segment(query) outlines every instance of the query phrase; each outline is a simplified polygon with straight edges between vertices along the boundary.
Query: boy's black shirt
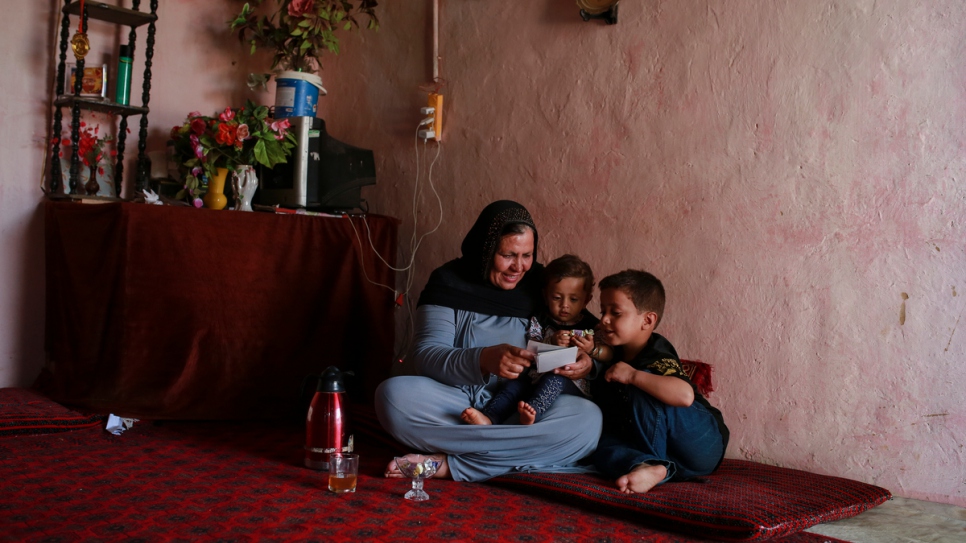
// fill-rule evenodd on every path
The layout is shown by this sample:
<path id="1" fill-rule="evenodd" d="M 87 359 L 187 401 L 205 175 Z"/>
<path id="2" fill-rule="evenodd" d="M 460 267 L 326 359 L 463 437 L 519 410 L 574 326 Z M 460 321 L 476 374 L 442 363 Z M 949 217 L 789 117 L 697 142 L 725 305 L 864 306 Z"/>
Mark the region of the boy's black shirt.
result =
<path id="1" fill-rule="evenodd" d="M 632 361 L 628 362 L 634 369 L 658 375 L 677 377 L 687 382 L 693 389 L 694 399 L 706 408 L 715 417 L 726 450 L 730 435 L 729 430 L 725 424 L 720 410 L 711 405 L 690 380 L 684 371 L 679 358 L 672 344 L 660 334 L 652 333 L 646 345 Z M 591 382 L 592 398 L 602 409 L 605 432 L 622 433 L 627 413 L 630 408 L 628 402 L 627 388 L 634 385 L 606 382 L 603 376 L 606 371 L 601 371 L 598 377 Z M 622 360 L 623 347 L 614 347 L 614 362 Z"/>

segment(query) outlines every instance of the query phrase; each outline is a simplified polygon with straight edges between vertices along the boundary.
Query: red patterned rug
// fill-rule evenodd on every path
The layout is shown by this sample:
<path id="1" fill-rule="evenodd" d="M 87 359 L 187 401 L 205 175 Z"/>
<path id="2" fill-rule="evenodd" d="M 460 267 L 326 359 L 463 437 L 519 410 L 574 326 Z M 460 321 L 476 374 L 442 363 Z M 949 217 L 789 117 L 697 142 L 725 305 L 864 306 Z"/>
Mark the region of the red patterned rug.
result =
<path id="1" fill-rule="evenodd" d="M 81 428 L 100 426 L 107 417 L 101 415 L 80 413 L 62 406 L 42 395 L 27 389 L 10 387 L 12 388 L 0 388 L 0 436 L 65 432 Z"/>
<path id="2" fill-rule="evenodd" d="M 693 542 L 706 540 L 658 531 L 628 520 L 533 495 L 519 493 L 489 485 L 430 480 L 425 484 L 432 500 L 414 504 L 402 498 L 409 486 L 407 481 L 381 477 L 392 453 L 384 441 L 356 434 L 362 465 L 357 493 L 338 496 L 327 492 L 322 474 L 301 467 L 304 427 L 295 424 L 247 423 L 139 423 L 118 437 L 98 427 L 53 434 L 0 437 L 0 466 L 4 490 L 0 495 L 0 541 L 56 542 L 79 541 L 317 541 L 334 542 L 467 541 L 574 542 Z M 819 543 L 836 539 L 801 532 L 775 540 L 784 543 Z"/>

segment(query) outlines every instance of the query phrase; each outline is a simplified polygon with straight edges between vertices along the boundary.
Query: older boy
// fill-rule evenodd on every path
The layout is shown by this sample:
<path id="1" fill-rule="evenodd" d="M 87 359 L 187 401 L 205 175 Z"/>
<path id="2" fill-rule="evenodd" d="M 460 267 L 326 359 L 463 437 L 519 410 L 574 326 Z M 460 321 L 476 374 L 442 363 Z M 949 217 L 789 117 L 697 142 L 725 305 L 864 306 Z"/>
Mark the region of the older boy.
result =
<path id="1" fill-rule="evenodd" d="M 644 493 L 657 485 L 670 480 L 680 480 L 709 474 L 717 468 L 723 457 L 730 435 L 719 410 L 711 406 L 688 379 L 673 346 L 654 330 L 661 320 L 665 304 L 665 293 L 662 283 L 650 273 L 636 270 L 627 270 L 604 278 L 600 283 L 601 321 L 598 332 L 604 342 L 615 347 L 614 362 L 603 376 L 592 382 L 593 397 L 603 411 L 604 428 L 597 449 L 592 458 L 597 468 L 605 475 L 616 479 L 617 486 L 623 493 Z"/>

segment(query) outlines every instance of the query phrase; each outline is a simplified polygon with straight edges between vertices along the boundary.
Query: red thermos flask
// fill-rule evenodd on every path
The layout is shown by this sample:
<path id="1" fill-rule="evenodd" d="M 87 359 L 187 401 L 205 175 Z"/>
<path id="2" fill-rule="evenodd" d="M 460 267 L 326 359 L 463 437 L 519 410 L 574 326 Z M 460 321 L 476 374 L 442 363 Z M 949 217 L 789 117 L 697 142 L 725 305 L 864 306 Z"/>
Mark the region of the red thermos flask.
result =
<path id="1" fill-rule="evenodd" d="M 348 432 L 345 391 L 343 376 L 353 376 L 353 372 L 343 372 L 334 366 L 330 366 L 319 376 L 317 388 L 307 412 L 306 427 L 305 466 L 312 469 L 321 470 L 329 470 L 328 455 L 333 452 L 344 452 L 348 453 L 353 451 L 353 436 Z"/>

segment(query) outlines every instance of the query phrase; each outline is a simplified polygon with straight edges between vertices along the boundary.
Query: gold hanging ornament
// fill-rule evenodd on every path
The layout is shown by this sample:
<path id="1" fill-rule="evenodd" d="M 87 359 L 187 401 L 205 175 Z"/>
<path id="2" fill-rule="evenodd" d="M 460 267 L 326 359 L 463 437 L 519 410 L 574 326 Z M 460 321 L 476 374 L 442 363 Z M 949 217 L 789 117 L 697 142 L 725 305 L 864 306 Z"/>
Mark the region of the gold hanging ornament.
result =
<path id="1" fill-rule="evenodd" d="M 90 50 L 90 42 L 83 28 L 83 24 L 85 11 L 84 6 L 84 0 L 80 0 L 80 13 L 79 18 L 78 31 L 72 36 L 70 44 L 75 56 L 76 60 L 82 60 Z"/>
<path id="2" fill-rule="evenodd" d="M 79 60 L 83 59 L 89 51 L 90 47 L 89 41 L 85 33 L 75 33 L 71 40 L 71 47 L 74 53 L 75 57 Z"/>

